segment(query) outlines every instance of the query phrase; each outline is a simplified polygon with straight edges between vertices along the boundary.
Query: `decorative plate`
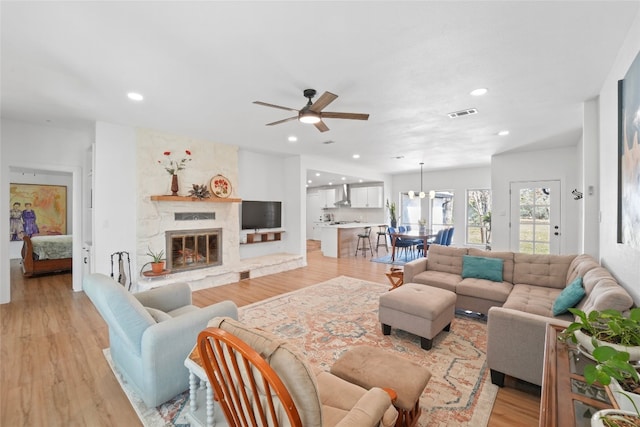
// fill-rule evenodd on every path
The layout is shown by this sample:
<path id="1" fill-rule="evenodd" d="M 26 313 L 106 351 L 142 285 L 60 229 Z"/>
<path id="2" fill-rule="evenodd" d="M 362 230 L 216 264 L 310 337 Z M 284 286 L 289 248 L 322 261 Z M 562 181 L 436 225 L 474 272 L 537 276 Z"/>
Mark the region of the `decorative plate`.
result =
<path id="1" fill-rule="evenodd" d="M 210 188 L 212 193 L 216 196 L 220 198 L 226 198 L 230 196 L 232 191 L 232 187 L 228 179 L 221 175 L 215 175 L 210 182 Z"/>

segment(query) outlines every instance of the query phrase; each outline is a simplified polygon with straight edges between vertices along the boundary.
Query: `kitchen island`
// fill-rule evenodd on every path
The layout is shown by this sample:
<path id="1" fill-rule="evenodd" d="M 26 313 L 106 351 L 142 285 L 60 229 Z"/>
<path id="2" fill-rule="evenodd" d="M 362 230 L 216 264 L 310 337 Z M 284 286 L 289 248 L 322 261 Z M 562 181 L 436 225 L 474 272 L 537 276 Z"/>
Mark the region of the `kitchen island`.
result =
<path id="1" fill-rule="evenodd" d="M 356 247 L 358 239 L 356 235 L 364 233 L 364 227 L 371 226 L 371 243 L 372 249 L 375 248 L 379 223 L 368 223 L 348 222 L 346 223 L 337 223 L 325 225 L 322 229 L 321 242 L 321 249 L 324 256 L 337 258 L 350 257 L 356 255 Z"/>

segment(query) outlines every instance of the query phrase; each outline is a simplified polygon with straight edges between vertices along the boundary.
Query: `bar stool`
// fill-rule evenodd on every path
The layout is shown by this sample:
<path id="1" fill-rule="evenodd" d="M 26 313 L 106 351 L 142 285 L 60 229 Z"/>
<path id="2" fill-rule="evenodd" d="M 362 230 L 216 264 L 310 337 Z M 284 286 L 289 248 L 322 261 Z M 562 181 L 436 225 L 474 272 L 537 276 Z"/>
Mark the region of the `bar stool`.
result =
<path id="1" fill-rule="evenodd" d="M 358 234 L 358 239 L 357 244 L 356 251 L 355 255 L 357 256 L 358 250 L 362 251 L 363 256 L 366 256 L 366 252 L 368 249 L 371 253 L 371 257 L 373 254 L 372 247 L 370 239 L 371 228 L 372 227 L 368 226 L 364 228 L 364 233 Z M 362 246 L 360 245 L 362 241 Z M 368 246 L 366 245 L 368 241 Z"/>
<path id="2" fill-rule="evenodd" d="M 379 230 L 377 233 L 377 237 L 376 252 L 377 254 L 379 246 L 384 246 L 388 254 L 387 235 L 387 225 L 380 225 L 378 226 Z M 380 240 L 382 238 L 383 242 L 381 244 Z"/>

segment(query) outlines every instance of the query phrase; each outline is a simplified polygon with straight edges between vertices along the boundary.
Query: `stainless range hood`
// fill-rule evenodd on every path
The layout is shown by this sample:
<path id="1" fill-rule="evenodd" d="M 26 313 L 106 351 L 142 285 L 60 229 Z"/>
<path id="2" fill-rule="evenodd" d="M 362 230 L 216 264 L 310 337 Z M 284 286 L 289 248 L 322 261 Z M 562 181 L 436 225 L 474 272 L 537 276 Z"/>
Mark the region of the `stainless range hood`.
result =
<path id="1" fill-rule="evenodd" d="M 351 203 L 350 204 L 350 199 L 349 188 L 347 184 L 343 184 L 343 196 L 341 200 L 334 203 L 334 206 L 339 207 L 350 207 Z"/>

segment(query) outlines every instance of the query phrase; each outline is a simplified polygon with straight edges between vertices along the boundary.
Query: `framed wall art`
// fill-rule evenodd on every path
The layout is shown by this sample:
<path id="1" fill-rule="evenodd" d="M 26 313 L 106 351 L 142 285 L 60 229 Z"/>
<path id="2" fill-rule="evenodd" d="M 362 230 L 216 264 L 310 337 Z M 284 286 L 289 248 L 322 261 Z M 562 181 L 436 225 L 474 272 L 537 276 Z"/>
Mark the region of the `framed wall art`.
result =
<path id="1" fill-rule="evenodd" d="M 618 81 L 618 222 L 618 242 L 640 250 L 640 99 L 640 51 L 630 67 L 623 80 Z"/>
<path id="2" fill-rule="evenodd" d="M 56 185 L 24 184 L 10 183 L 10 241 L 21 241 L 24 235 L 62 235 L 67 233 L 67 187 Z"/>

